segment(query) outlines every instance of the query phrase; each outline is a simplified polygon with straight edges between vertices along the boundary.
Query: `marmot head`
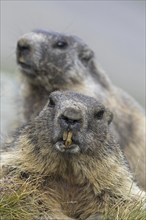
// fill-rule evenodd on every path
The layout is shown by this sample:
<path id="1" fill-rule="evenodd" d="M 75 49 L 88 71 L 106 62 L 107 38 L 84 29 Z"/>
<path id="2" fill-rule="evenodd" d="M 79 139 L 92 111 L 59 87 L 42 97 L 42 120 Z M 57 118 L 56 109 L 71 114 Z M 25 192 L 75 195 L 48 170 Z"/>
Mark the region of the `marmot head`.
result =
<path id="1" fill-rule="evenodd" d="M 39 115 L 33 122 L 33 128 L 31 125 L 29 128 L 29 133 L 27 129 L 27 136 L 31 143 L 34 144 L 37 151 L 42 150 L 43 147 L 48 148 L 49 146 L 53 150 L 58 151 L 61 153 L 68 153 L 72 154 L 81 153 L 94 153 L 103 150 L 107 147 L 105 143 L 109 141 L 110 137 L 109 132 L 109 125 L 112 120 L 112 113 L 101 104 L 97 102 L 94 98 L 89 97 L 76 93 L 68 91 L 62 92 L 57 91 L 52 93 L 49 97 L 49 101 Z"/>
<path id="2" fill-rule="evenodd" d="M 24 35 L 18 40 L 17 45 L 17 62 L 21 68 L 21 72 L 25 74 L 32 84 L 43 86 L 47 90 L 51 91 L 55 88 L 57 89 L 66 85 L 66 84 L 71 85 L 75 83 L 79 83 L 86 77 L 87 71 L 94 56 L 93 52 L 82 40 L 75 36 L 71 36 L 59 33 L 40 30 L 35 30 L 35 31 L 28 33 Z"/>

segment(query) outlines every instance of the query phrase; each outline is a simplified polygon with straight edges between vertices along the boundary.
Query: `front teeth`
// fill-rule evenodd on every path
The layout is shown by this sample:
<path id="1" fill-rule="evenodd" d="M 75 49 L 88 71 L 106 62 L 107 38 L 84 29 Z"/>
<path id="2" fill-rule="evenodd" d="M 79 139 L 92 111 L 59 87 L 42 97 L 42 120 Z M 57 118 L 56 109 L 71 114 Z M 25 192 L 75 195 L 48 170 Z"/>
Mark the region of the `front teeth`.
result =
<path id="1" fill-rule="evenodd" d="M 65 146 L 68 147 L 72 144 L 72 135 L 73 135 L 72 131 L 65 131 L 63 134 L 63 141 L 65 141 Z"/>

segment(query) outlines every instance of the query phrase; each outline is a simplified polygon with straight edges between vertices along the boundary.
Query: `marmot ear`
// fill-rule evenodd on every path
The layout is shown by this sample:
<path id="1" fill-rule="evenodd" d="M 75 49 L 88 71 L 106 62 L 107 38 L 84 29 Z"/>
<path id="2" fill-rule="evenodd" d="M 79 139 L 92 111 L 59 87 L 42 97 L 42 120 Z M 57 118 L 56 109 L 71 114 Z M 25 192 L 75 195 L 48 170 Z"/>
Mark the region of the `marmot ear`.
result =
<path id="1" fill-rule="evenodd" d="M 88 61 L 92 59 L 94 56 L 94 52 L 86 46 L 86 47 L 83 48 L 79 55 L 79 57 L 84 63 L 88 63 Z"/>

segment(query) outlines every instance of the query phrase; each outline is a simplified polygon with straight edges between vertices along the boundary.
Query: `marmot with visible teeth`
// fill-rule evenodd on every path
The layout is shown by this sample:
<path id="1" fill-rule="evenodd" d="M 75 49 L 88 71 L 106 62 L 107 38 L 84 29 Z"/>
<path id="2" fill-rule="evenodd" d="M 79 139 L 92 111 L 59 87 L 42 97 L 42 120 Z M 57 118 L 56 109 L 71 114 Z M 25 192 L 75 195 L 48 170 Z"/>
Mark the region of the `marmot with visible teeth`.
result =
<path id="1" fill-rule="evenodd" d="M 77 37 L 49 31 L 36 30 L 36 31 L 26 34 L 19 39 L 17 46 L 17 61 L 23 74 L 25 82 L 24 91 L 24 114 L 27 121 L 38 114 L 48 99 L 48 94 L 55 90 L 70 90 L 94 97 L 95 98 L 106 106 L 114 113 L 113 128 L 113 132 L 121 147 L 139 184 L 146 189 L 145 157 L 146 148 L 145 139 L 145 117 L 144 113 L 135 101 L 123 91 L 113 85 L 103 71 L 96 66 L 94 56 L 94 52 L 81 40 Z"/>
<path id="2" fill-rule="evenodd" d="M 107 207 L 112 208 L 119 202 L 123 202 L 123 204 L 130 202 L 139 201 L 146 195 L 141 191 L 133 181 L 124 157 L 119 146 L 115 141 L 110 130 L 110 124 L 112 120 L 112 113 L 93 98 L 69 91 L 61 92 L 58 91 L 51 94 L 48 102 L 44 108 L 37 117 L 24 128 L 20 132 L 14 143 L 15 148 L 14 155 L 9 164 L 9 170 L 7 174 L 11 181 L 13 182 L 12 187 L 17 188 L 17 183 L 18 179 L 28 179 L 28 185 L 29 181 L 38 187 L 35 187 L 42 193 L 41 198 L 37 197 L 40 207 L 45 206 L 40 212 L 39 217 L 33 219 L 67 219 L 65 220 L 77 219 L 84 220 L 89 217 L 94 215 L 94 219 L 98 219 L 98 215 L 104 213 Z M 34 198 L 33 193 L 33 189 L 30 197 Z M 4 195 L 10 193 L 5 190 Z M 29 208 L 33 213 L 33 208 Z M 6 176 L 2 181 L 5 181 Z"/>

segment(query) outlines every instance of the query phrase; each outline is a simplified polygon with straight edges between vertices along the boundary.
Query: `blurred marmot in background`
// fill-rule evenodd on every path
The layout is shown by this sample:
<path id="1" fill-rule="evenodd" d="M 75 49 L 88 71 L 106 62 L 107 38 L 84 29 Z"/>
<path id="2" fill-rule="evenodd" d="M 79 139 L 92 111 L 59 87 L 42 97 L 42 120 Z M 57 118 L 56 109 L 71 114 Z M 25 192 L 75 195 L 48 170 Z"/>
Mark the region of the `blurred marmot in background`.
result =
<path id="1" fill-rule="evenodd" d="M 72 92 L 67 91 L 65 92 L 55 92 L 51 94 L 48 102 L 45 107 L 36 118 L 20 130 L 19 134 L 13 144 L 16 149 L 9 153 L 12 157 L 10 162 L 6 161 L 5 167 L 9 164 L 9 169 L 6 176 L 1 180 L 1 183 L 7 180 L 7 178 L 11 180 L 12 188 L 17 188 L 17 182 L 21 179 L 26 179 L 35 185 L 42 196 L 38 198 L 38 209 L 40 212 L 39 217 L 33 219 L 80 219 L 84 220 L 89 217 L 95 214 L 94 219 L 98 219 L 98 215 L 105 212 L 107 207 L 112 208 L 119 202 L 128 203 L 140 202 L 144 197 L 145 193 L 141 191 L 133 181 L 130 171 L 127 167 L 125 159 L 118 144 L 115 141 L 111 133 L 109 125 L 112 120 L 112 113 L 93 98 Z M 1 195 L 5 196 L 10 191 L 6 191 Z M 34 191 L 29 195 L 33 198 Z M 30 206 L 29 208 L 33 213 L 33 210 Z M 43 205 L 43 212 L 41 209 Z"/>
<path id="2" fill-rule="evenodd" d="M 137 103 L 128 95 L 123 91 L 113 85 L 103 71 L 95 64 L 94 53 L 84 42 L 77 37 L 73 36 L 69 36 L 61 33 L 36 30 L 36 31 L 26 34 L 19 39 L 17 46 L 17 61 L 23 74 L 24 81 L 24 114 L 27 121 L 38 114 L 48 99 L 48 94 L 55 90 L 68 90 L 68 89 L 92 96 L 109 108 L 114 113 L 113 128 L 114 135 L 120 144 L 121 148 L 122 149 L 139 184 L 146 189 L 146 180 L 145 163 L 146 165 L 145 156 L 146 149 L 145 136 L 145 116 L 143 111 Z"/>

